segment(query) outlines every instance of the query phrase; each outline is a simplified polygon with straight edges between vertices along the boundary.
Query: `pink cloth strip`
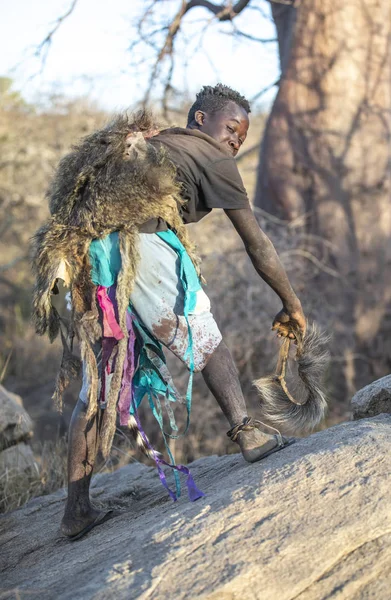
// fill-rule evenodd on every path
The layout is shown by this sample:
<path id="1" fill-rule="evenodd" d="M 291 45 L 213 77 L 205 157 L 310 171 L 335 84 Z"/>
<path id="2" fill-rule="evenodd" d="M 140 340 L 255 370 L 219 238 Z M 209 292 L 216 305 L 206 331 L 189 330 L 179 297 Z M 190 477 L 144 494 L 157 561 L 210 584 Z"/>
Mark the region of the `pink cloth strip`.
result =
<path id="1" fill-rule="evenodd" d="M 109 338 L 111 337 L 119 340 L 124 338 L 124 334 L 121 329 L 116 319 L 114 307 L 108 295 L 108 288 L 102 286 L 98 286 L 97 291 L 97 296 L 99 304 L 103 314 L 103 336 Z"/>

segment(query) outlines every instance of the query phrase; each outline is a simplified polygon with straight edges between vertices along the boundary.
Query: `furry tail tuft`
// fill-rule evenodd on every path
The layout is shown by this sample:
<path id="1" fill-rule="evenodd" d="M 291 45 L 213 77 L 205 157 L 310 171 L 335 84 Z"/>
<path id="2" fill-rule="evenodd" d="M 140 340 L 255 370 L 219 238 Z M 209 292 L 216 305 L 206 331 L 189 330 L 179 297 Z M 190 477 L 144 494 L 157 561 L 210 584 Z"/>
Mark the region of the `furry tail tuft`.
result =
<path id="1" fill-rule="evenodd" d="M 152 449 L 152 444 L 148 445 L 141 434 L 135 418 L 132 414 L 131 416 L 130 414 L 128 422 L 128 428 L 133 438 L 138 449 L 139 449 L 149 458 L 153 460 L 155 459 L 156 455 L 160 457 L 162 454 Z"/>
<path id="2" fill-rule="evenodd" d="M 329 353 L 327 347 L 330 338 L 320 331 L 316 325 L 312 324 L 308 329 L 303 339 L 299 341 L 296 357 L 298 375 L 294 395 L 297 401 L 293 399 L 292 395 L 284 390 L 277 373 L 271 376 L 263 377 L 253 382 L 260 396 L 262 416 L 269 422 L 287 434 L 309 433 L 323 420 L 327 407 L 327 402 L 323 386 L 324 376 L 329 363 Z"/>

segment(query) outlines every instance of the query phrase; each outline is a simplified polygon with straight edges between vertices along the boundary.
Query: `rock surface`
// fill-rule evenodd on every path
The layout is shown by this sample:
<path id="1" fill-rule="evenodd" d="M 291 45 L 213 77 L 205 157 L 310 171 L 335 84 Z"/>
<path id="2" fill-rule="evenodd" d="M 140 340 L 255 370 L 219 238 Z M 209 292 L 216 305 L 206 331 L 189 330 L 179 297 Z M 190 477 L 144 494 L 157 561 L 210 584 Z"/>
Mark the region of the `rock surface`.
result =
<path id="1" fill-rule="evenodd" d="M 33 500 L 25 507 L 2 517 L 0 523 L 1 598 L 32 598 L 64 600 L 159 599 L 264 600 L 389 599 L 391 586 L 391 501 L 390 486 L 391 416 L 383 415 L 371 419 L 343 424 L 310 436 L 254 465 L 245 464 L 240 455 L 203 458 L 192 464 L 192 471 L 197 483 L 207 496 L 191 504 L 185 494 L 175 505 L 167 496 L 154 469 L 135 463 L 112 474 L 96 476 L 93 485 L 94 502 L 122 509 L 122 513 L 94 530 L 82 540 L 73 543 L 60 537 L 59 526 L 64 506 L 65 491 Z"/>
<path id="2" fill-rule="evenodd" d="M 0 451 L 12 445 L 25 441 L 31 437 L 33 428 L 31 419 L 23 407 L 23 403 L 20 397 L 8 391 L 0 384 Z"/>
<path id="3" fill-rule="evenodd" d="M 0 453 L 0 475 L 4 473 L 7 470 L 17 471 L 19 472 L 33 469 L 34 470 L 37 468 L 34 456 L 31 447 L 22 442 L 21 443 L 11 446 L 1 452 Z"/>
<path id="4" fill-rule="evenodd" d="M 31 448 L 25 442 L 31 438 L 33 434 L 33 425 L 31 420 L 23 405 L 22 399 L 18 396 L 7 390 L 0 383 L 0 494 L 2 489 L 2 482 L 1 478 L 6 476 L 9 471 L 17 474 L 26 471 L 36 469 L 36 463 Z"/>
<path id="5" fill-rule="evenodd" d="M 391 375 L 388 375 L 368 385 L 356 393 L 352 400 L 353 417 L 355 420 L 365 418 L 372 417 L 383 413 L 387 413 L 391 414 Z"/>

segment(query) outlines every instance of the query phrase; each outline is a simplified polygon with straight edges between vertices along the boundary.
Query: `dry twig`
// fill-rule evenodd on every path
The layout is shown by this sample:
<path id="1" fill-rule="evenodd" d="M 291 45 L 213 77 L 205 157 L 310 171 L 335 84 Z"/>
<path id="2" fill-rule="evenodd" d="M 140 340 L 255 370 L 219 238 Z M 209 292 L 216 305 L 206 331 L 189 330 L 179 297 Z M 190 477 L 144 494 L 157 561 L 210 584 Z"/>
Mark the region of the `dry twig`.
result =
<path id="1" fill-rule="evenodd" d="M 64 21 L 71 15 L 74 10 L 78 0 L 73 0 L 68 10 L 61 16 L 56 20 L 54 26 L 49 32 L 44 39 L 39 45 L 36 50 L 35 54 L 37 57 L 41 57 L 42 65 L 41 70 L 43 69 L 46 63 L 47 56 L 54 36 Z"/>

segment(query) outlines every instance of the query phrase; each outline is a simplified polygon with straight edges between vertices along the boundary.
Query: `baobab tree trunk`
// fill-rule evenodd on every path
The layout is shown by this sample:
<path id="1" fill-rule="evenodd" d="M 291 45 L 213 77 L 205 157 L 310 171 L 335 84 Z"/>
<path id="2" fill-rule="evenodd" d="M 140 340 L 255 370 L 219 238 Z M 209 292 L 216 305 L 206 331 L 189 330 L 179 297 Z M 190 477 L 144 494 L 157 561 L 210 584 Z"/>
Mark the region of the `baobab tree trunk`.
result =
<path id="1" fill-rule="evenodd" d="M 262 143 L 255 205 L 288 221 L 303 217 L 307 231 L 321 237 L 332 245 L 332 263 L 350 285 L 345 286 L 346 299 L 344 315 L 346 325 L 353 327 L 356 338 L 355 352 L 373 352 L 379 339 L 383 339 L 375 353 L 383 359 L 383 370 L 391 367 L 391 346 L 384 339 L 385 328 L 390 334 L 391 306 L 391 145 L 391 64 L 390 57 L 391 7 L 389 0 L 302 0 L 293 6 L 271 5 L 279 39 L 282 73 L 279 91 L 273 106 Z M 331 283 L 323 278 L 323 290 Z"/>

